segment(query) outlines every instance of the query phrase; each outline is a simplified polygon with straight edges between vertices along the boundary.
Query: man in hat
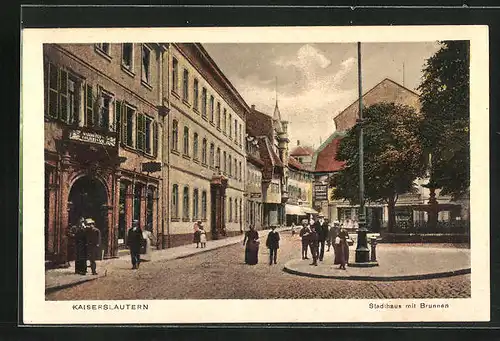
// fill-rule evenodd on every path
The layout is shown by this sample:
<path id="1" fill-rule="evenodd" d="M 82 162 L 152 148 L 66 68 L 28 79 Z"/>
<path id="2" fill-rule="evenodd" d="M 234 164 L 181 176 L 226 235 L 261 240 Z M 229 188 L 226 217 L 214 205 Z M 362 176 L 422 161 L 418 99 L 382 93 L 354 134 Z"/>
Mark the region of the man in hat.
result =
<path id="1" fill-rule="evenodd" d="M 328 234 L 328 226 L 326 222 L 323 214 L 319 214 L 318 217 L 318 221 L 316 221 L 314 225 L 318 238 L 319 253 L 318 257 L 320 261 L 323 261 L 325 244 Z"/>
<path id="2" fill-rule="evenodd" d="M 307 219 L 303 219 L 302 222 L 302 227 L 299 233 L 300 238 L 301 236 L 302 246 L 302 258 L 303 260 L 308 259 L 307 254 L 307 252 L 309 244 L 309 239 L 311 232 L 311 230 Z"/>
<path id="3" fill-rule="evenodd" d="M 138 269 L 140 262 L 140 250 L 143 237 L 142 232 L 138 225 L 138 220 L 133 220 L 132 225 L 128 232 L 127 239 L 127 246 L 129 247 L 131 258 L 132 265 L 132 269 Z"/>
<path id="4" fill-rule="evenodd" d="M 100 259 L 100 249 L 101 235 L 100 230 L 95 227 L 95 222 L 92 218 L 88 218 L 85 220 L 86 232 L 86 237 L 87 253 L 90 264 L 92 275 L 97 275 L 96 268 L 96 259 Z"/>

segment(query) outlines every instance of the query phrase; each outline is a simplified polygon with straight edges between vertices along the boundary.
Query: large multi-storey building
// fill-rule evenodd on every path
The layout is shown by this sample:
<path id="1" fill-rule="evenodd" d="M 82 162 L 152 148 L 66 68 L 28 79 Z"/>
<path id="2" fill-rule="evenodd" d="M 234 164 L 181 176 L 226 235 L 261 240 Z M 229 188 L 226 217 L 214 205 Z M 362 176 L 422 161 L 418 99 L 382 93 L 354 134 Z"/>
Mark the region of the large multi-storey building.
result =
<path id="1" fill-rule="evenodd" d="M 335 118 L 336 131 L 317 149 L 311 162 L 315 173 L 315 185 L 322 186 L 328 185 L 332 174 L 342 169 L 344 163 L 335 159 L 339 143 L 346 131 L 355 125 L 359 108 L 358 101 L 355 101 Z M 426 185 L 429 179 L 415 179 L 417 191 L 400 195 L 396 203 L 395 212 L 396 230 L 403 231 L 407 230 L 412 226 L 419 226 L 429 219 L 426 210 L 426 205 L 430 198 L 430 192 Z M 382 102 L 391 102 L 412 106 L 416 111 L 420 110 L 420 99 L 418 94 L 391 80 L 385 79 L 363 94 L 363 105 L 368 106 Z M 327 199 L 315 200 L 315 207 L 318 207 L 333 220 L 357 219 L 359 206 L 351 205 L 347 201 L 331 199 L 334 188 L 329 188 Z M 438 220 L 444 222 L 459 219 L 467 219 L 468 201 L 464 200 L 460 203 L 451 201 L 451 197 L 438 195 L 440 190 L 436 190 L 437 200 L 441 206 L 441 210 L 438 215 Z M 388 222 L 388 208 L 385 203 L 366 202 L 367 223 L 373 230 L 378 231 Z"/>
<path id="2" fill-rule="evenodd" d="M 238 93 L 208 54 L 201 44 L 177 44 L 168 45 L 169 85 L 166 95 L 170 108 L 168 124 L 170 135 L 167 148 L 169 152 L 168 193 L 169 203 L 168 224 L 169 246 L 174 246 L 191 242 L 194 222 L 200 220 L 205 223 L 208 237 L 213 238 L 238 234 L 243 231 L 246 155 L 245 146 L 246 116 L 250 109 Z"/>
<path id="3" fill-rule="evenodd" d="M 119 248 L 126 243 L 126 229 L 133 220 L 138 220 L 141 227 L 151 230 L 155 235 L 159 235 L 162 227 L 161 197 L 159 193 L 162 189 L 161 173 L 143 166 L 148 163 L 155 165 L 161 161 L 162 150 L 159 138 L 163 132 L 161 124 L 162 117 L 166 112 L 161 99 L 162 82 L 160 58 L 165 46 L 158 44 L 115 44 L 102 43 L 98 44 L 44 44 L 45 134 L 45 247 L 47 260 L 64 263 L 71 259 L 73 254 L 71 240 L 68 236 L 68 229 L 82 218 L 93 218 L 101 232 L 104 258 L 116 256 Z"/>

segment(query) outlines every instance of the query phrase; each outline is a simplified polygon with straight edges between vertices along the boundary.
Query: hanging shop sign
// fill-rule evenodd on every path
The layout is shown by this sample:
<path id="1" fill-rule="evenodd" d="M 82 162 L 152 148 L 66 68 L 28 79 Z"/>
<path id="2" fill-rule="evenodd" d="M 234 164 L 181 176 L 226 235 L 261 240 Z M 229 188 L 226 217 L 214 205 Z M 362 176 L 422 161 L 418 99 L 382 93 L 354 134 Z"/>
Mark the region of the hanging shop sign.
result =
<path id="1" fill-rule="evenodd" d="M 315 184 L 317 185 L 314 185 L 314 195 L 315 201 L 324 201 L 328 200 L 328 185 L 319 184 Z"/>

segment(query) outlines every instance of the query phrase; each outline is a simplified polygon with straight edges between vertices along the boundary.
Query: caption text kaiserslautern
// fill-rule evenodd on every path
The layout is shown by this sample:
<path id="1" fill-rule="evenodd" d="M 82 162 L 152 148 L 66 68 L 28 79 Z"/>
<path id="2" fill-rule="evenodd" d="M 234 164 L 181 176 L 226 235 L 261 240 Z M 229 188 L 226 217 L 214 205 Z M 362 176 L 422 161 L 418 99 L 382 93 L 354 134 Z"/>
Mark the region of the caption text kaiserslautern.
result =
<path id="1" fill-rule="evenodd" d="M 103 311 L 110 310 L 148 310 L 150 305 L 146 304 L 73 304 L 72 307 L 73 310 L 105 310 Z"/>

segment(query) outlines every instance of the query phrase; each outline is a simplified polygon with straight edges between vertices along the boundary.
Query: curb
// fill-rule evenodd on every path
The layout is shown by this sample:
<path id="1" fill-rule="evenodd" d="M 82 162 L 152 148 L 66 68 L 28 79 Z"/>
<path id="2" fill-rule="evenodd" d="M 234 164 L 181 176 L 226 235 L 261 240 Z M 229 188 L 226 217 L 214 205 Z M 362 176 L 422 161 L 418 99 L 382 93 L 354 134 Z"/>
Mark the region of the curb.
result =
<path id="1" fill-rule="evenodd" d="M 432 279 L 456 276 L 471 273 L 471 268 L 461 269 L 453 271 L 426 274 L 412 275 L 388 276 L 362 276 L 358 275 L 342 276 L 330 275 L 318 274 L 310 273 L 292 269 L 285 264 L 283 271 L 291 274 L 305 277 L 334 279 L 343 280 L 373 281 L 394 281 L 417 280 Z"/>
<path id="2" fill-rule="evenodd" d="M 45 294 L 53 293 L 53 292 L 57 291 L 71 287 L 76 286 L 83 283 L 93 281 L 98 279 L 107 275 L 107 271 L 104 275 L 92 277 L 90 276 L 86 278 L 82 278 L 82 279 L 77 281 L 59 285 L 50 286 L 45 288 Z"/>

